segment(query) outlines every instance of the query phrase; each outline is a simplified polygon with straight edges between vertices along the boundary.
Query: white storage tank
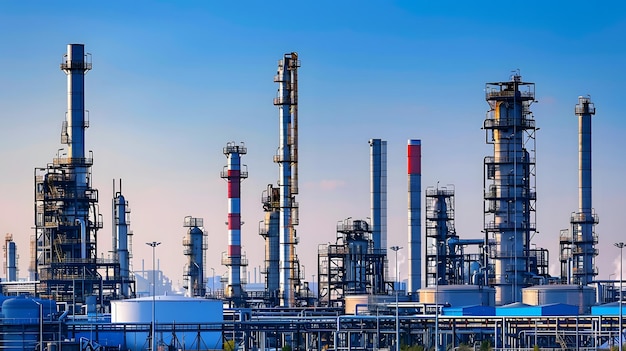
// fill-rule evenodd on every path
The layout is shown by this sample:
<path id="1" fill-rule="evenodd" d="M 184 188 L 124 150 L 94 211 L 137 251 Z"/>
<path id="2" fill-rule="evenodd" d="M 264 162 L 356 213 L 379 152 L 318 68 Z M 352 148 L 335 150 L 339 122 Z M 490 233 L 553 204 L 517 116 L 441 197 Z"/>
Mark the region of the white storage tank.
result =
<path id="1" fill-rule="evenodd" d="M 197 326 L 223 322 L 223 308 L 222 301 L 218 300 L 186 297 L 180 296 L 155 296 L 154 301 L 155 319 L 157 327 L 157 341 L 170 345 L 174 329 L 178 342 L 185 343 L 183 349 L 190 348 L 195 341 L 197 346 L 198 335 Z M 111 323 L 133 323 L 150 324 L 152 320 L 153 297 L 144 297 L 140 298 L 115 301 L 111 301 Z M 209 349 L 222 349 L 221 331 L 201 333 L 202 344 L 206 345 Z M 129 332 L 133 334 L 126 337 L 127 347 L 134 350 L 143 347 L 148 336 L 147 332 Z M 186 330 L 190 330 L 189 324 L 196 324 L 196 331 L 183 332 L 183 324 L 187 324 Z M 167 329 L 170 331 L 160 333 L 158 329 Z"/>
<path id="2" fill-rule="evenodd" d="M 534 286 L 522 289 L 522 302 L 526 304 L 536 306 L 556 303 L 560 303 L 579 306 L 579 314 L 590 314 L 591 306 L 595 304 L 595 288 L 588 286 L 571 285 L 561 284 L 555 284 L 553 285 L 542 285 Z"/>
<path id="3" fill-rule="evenodd" d="M 474 305 L 491 306 L 495 306 L 495 289 L 488 287 L 476 285 L 440 285 L 437 287 L 429 287 L 418 290 L 419 300 L 422 303 L 428 303 L 433 304 L 436 302 L 439 304 L 445 304 L 458 307 L 463 306 L 470 306 Z M 437 298 L 435 302 L 435 292 L 437 294 Z"/>

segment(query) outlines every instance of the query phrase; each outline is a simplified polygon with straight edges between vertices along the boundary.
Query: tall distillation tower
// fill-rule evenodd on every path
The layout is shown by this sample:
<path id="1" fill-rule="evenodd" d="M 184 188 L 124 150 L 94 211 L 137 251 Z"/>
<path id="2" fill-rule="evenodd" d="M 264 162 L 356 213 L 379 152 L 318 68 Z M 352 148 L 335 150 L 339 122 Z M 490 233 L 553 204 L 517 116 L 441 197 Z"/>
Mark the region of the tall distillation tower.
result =
<path id="1" fill-rule="evenodd" d="M 534 118 L 529 108 L 535 100 L 535 84 L 521 81 L 521 77 L 518 72 L 507 82 L 486 83 L 486 100 L 491 107 L 483 126 L 486 132 L 486 142 L 493 145 L 493 155 L 484 158 L 484 209 L 485 247 L 490 247 L 489 254 L 494 263 L 495 274 L 491 285 L 496 288 L 496 304 L 501 305 L 521 301 L 521 289 L 529 285 L 531 274 L 529 268 L 529 253 L 530 239 L 535 230 L 535 136 L 536 130 Z M 487 245 L 491 237 L 496 243 L 491 246 Z"/>
<path id="2" fill-rule="evenodd" d="M 60 302 L 85 303 L 86 297 L 95 295 L 100 306 L 105 305 L 111 300 L 125 297 L 120 291 L 122 287 L 122 279 L 126 279 L 125 283 L 132 285 L 132 276 L 127 279 L 120 276 L 120 263 L 116 260 L 97 260 L 97 231 L 102 228 L 102 219 L 98 209 L 98 191 L 91 186 L 92 179 L 91 168 L 93 161 L 92 154 L 85 151 L 85 130 L 89 125 L 88 114 L 84 106 L 84 74 L 92 68 L 90 55 L 85 52 L 83 44 L 69 44 L 60 66 L 67 76 L 68 102 L 68 109 L 61 133 L 61 142 L 67 145 L 67 151 L 62 154 L 63 148 L 58 150 L 56 158 L 45 167 L 35 169 L 35 222 L 37 278 L 40 282 L 35 291 L 42 298 L 52 298 Z"/>
<path id="3" fill-rule="evenodd" d="M 578 118 L 579 166 L 578 178 L 579 182 L 578 188 L 579 210 L 571 215 L 571 233 L 566 230 L 562 231 L 560 238 L 561 256 L 561 279 L 571 284 L 584 286 L 590 284 L 598 273 L 595 264 L 597 253 L 595 246 L 599 241 L 595 232 L 595 225 L 599 223 L 598 217 L 595 213 L 592 206 L 592 117 L 595 113 L 595 107 L 590 98 L 580 96 L 574 111 Z"/>
<path id="4" fill-rule="evenodd" d="M 229 204 L 228 219 L 228 251 L 222 259 L 222 264 L 229 267 L 226 295 L 232 300 L 236 307 L 241 307 L 244 300 L 244 293 L 242 285 L 242 268 L 247 267 L 247 260 L 242 256 L 241 249 L 241 214 L 240 195 L 241 181 L 249 176 L 245 164 L 242 171 L 241 156 L 247 154 L 247 149 L 243 143 L 237 146 L 234 142 L 230 142 L 222 149 L 228 160 L 228 164 L 222 172 L 221 177 L 228 181 L 228 200 Z"/>
<path id="5" fill-rule="evenodd" d="M 133 232 L 129 230 L 130 220 L 130 208 L 128 203 L 122 193 L 122 183 L 120 179 L 119 191 L 115 191 L 115 181 L 113 181 L 113 215 L 113 227 L 112 244 L 113 262 L 119 262 L 120 267 L 119 272 L 119 279 L 121 283 L 120 293 L 122 298 L 129 298 L 135 295 L 134 279 L 131 279 L 132 238 Z"/>
<path id="6" fill-rule="evenodd" d="M 296 288 L 300 285 L 295 246 L 298 242 L 295 227 L 298 223 L 298 205 L 294 198 L 298 191 L 298 68 L 300 64 L 297 53 L 293 52 L 285 54 L 278 64 L 277 74 L 273 80 L 279 84 L 277 95 L 273 104 L 279 107 L 279 142 L 278 153 L 274 158 L 274 162 L 278 163 L 280 176 L 278 185 L 280 193 L 279 210 L 280 276 L 280 305 L 286 307 L 294 307 L 296 302 Z"/>

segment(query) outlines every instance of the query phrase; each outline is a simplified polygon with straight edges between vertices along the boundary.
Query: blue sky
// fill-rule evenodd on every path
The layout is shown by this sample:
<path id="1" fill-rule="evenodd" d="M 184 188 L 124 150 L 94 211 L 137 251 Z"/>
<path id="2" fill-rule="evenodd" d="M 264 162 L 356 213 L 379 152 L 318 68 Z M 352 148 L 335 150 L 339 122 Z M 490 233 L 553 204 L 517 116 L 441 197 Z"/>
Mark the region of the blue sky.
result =
<path id="1" fill-rule="evenodd" d="M 33 169 L 51 161 L 60 145 L 60 129 L 66 109 L 66 79 L 58 66 L 68 43 L 84 43 L 93 57 L 93 69 L 86 77 L 86 105 L 91 114 L 86 146 L 94 152 L 93 183 L 98 190 L 106 227 L 99 233 L 99 251 L 105 255 L 110 245 L 110 202 L 112 178 L 123 178 L 125 195 L 130 203 L 134 269 L 150 268 L 151 250 L 144 242 L 163 241 L 157 252 L 162 268 L 175 284 L 182 281 L 184 216 L 203 217 L 211 242 L 206 264 L 220 274 L 227 270 L 218 262 L 227 245 L 227 183 L 218 176 L 227 161 L 221 151 L 228 141 L 245 142 L 249 150 L 242 160 L 248 166 L 249 178 L 242 184 L 242 243 L 252 271 L 263 261 L 262 238 L 256 233 L 261 218 L 260 192 L 278 179 L 278 166 L 271 161 L 278 146 L 278 113 L 272 103 L 277 87 L 273 80 L 277 62 L 285 52 L 298 51 L 302 64 L 300 71 L 300 216 L 298 253 L 308 275 L 317 274 L 316 245 L 334 241 L 337 220 L 369 217 L 369 138 L 388 140 L 389 244 L 406 246 L 406 140 L 422 139 L 423 187 L 453 183 L 456 189 L 456 230 L 462 238 L 479 238 L 482 225 L 482 161 L 491 151 L 480 128 L 489 105 L 484 101 L 484 82 L 507 81 L 512 71 L 519 69 L 524 80 L 536 83 L 537 102 L 532 108 L 540 130 L 537 135 L 537 245 L 550 249 L 553 274 L 558 272 L 558 231 L 569 226 L 570 213 L 577 210 L 577 120 L 573 113 L 578 95 L 590 95 L 598 110 L 593 122 L 593 203 L 601 221 L 596 230 L 600 238 L 598 263 L 601 279 L 618 270 L 618 251 L 611 244 L 624 238 L 619 220 L 626 192 L 622 151 L 625 147 L 622 95 L 626 60 L 626 5 L 568 1 L 507 3 L 446 1 L 335 1 L 287 2 L 253 1 L 134 1 L 82 2 L 2 1 L 0 5 L 0 117 L 0 159 L 4 164 L 0 180 L 0 232 L 13 233 L 20 253 L 20 276 L 26 277 L 33 222 Z M 398 252 L 401 278 L 406 278 L 405 252 Z"/>

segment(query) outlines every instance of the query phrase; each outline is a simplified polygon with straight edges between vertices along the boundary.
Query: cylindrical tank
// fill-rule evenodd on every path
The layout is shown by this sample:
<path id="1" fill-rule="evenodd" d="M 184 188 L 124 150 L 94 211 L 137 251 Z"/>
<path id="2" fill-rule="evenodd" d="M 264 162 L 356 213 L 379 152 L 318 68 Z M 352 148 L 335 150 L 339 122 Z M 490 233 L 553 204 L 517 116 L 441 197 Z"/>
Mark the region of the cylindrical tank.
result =
<path id="1" fill-rule="evenodd" d="M 155 321 L 158 326 L 166 325 L 174 327 L 178 324 L 192 323 L 207 324 L 223 322 L 223 310 L 222 301 L 217 300 L 193 298 L 177 296 L 156 296 L 154 300 L 150 297 L 123 300 L 111 301 L 111 323 L 137 323 L 149 325 L 152 320 L 152 310 L 154 301 Z M 131 349 L 143 349 L 148 334 L 146 330 L 141 331 L 127 331 L 126 344 L 121 346 Z M 205 332 L 199 334 L 203 344 L 209 349 L 222 349 L 221 331 Z M 198 331 L 188 332 L 176 330 L 175 334 L 179 342 L 185 342 L 181 349 L 191 349 L 193 342 L 197 345 Z M 172 333 L 164 333 L 158 336 L 167 345 L 171 344 Z"/>
<path id="2" fill-rule="evenodd" d="M 495 289 L 489 287 L 474 285 L 439 285 L 441 286 L 423 288 L 418 291 L 419 295 L 419 301 L 422 303 L 436 303 L 440 305 L 445 304 L 452 306 L 470 306 L 474 305 L 491 306 L 495 306 Z M 435 295 L 437 296 L 435 300 Z"/>
<path id="3" fill-rule="evenodd" d="M 35 347 L 39 338 L 39 327 L 40 307 L 35 300 L 22 297 L 18 297 L 6 300 L 2 304 L 2 308 L 4 316 L 4 323 L 2 345 L 2 349 L 12 351 L 33 350 Z"/>
<path id="4" fill-rule="evenodd" d="M 592 287 L 575 285 L 540 285 L 526 288 L 522 290 L 523 303 L 534 306 L 559 303 L 579 306 L 579 313 L 584 314 L 588 314 L 595 302 L 595 291 Z"/>
<path id="5" fill-rule="evenodd" d="M 346 294 L 357 294 L 366 293 L 367 279 L 366 275 L 367 261 L 366 257 L 368 253 L 368 239 L 361 235 L 356 235 L 347 239 L 348 255 L 345 264 L 347 289 Z M 355 228 L 359 221 L 354 221 Z"/>

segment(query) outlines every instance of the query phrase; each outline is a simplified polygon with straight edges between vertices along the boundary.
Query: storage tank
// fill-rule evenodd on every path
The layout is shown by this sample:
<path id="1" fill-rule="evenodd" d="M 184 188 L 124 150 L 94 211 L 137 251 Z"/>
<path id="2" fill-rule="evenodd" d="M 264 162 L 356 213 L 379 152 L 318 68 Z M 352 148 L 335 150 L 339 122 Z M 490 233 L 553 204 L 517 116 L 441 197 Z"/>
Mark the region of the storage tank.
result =
<path id="1" fill-rule="evenodd" d="M 495 306 L 495 289 L 489 287 L 474 285 L 440 285 L 436 287 L 429 287 L 418 290 L 420 303 L 431 303 L 446 304 L 452 306 L 470 306 L 474 305 L 491 306 Z M 435 294 L 438 296 L 435 302 Z"/>
<path id="2" fill-rule="evenodd" d="M 0 349 L 12 351 L 33 350 L 36 346 L 39 339 L 40 312 L 44 318 L 52 313 L 56 302 L 49 300 L 42 300 L 28 299 L 24 297 L 18 297 L 5 300 L 2 304 L 2 309 L 4 317 L 4 331 L 2 339 L 0 342 Z"/>
<path id="3" fill-rule="evenodd" d="M 221 323 L 223 319 L 223 308 L 222 301 L 218 300 L 194 298 L 178 296 L 156 296 L 153 301 L 153 297 L 147 297 L 115 301 L 111 301 L 111 323 L 136 323 L 149 325 L 152 320 L 152 308 L 154 303 L 155 320 L 157 327 L 157 341 L 170 345 L 173 332 L 165 332 L 159 333 L 159 329 L 174 330 L 179 343 L 184 343 L 182 349 L 188 349 L 200 337 L 203 345 L 210 349 L 222 349 L 221 331 L 198 333 L 197 329 L 200 324 L 204 326 L 214 323 Z M 132 334 L 126 337 L 127 348 L 136 349 L 142 348 L 148 335 L 147 331 L 127 331 Z M 185 332 L 182 324 L 196 324 L 195 331 Z M 194 328 L 185 328 L 189 331 Z"/>
<path id="4" fill-rule="evenodd" d="M 560 303 L 579 306 L 579 314 L 590 314 L 591 306 L 595 304 L 595 289 L 589 286 L 570 285 L 560 284 L 554 285 L 542 285 L 529 287 L 522 290 L 523 303 L 536 306 L 556 303 Z"/>

